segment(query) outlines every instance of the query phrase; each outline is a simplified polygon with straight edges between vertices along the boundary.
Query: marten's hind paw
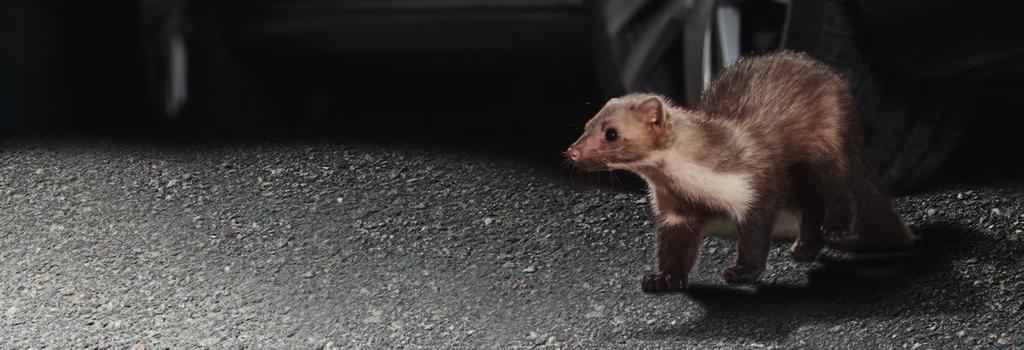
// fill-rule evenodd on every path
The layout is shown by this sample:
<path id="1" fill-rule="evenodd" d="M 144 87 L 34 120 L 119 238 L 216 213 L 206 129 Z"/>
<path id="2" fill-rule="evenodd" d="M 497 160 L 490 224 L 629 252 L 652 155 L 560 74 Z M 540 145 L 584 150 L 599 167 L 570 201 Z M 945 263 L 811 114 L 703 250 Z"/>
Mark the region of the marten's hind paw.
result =
<path id="1" fill-rule="evenodd" d="M 854 234 L 849 231 L 845 230 L 839 231 L 827 231 L 823 229 L 823 235 L 828 244 L 834 246 L 839 246 L 853 244 L 858 241 L 858 237 Z"/>
<path id="2" fill-rule="evenodd" d="M 677 291 L 682 291 L 686 289 L 687 282 L 687 278 L 684 277 L 680 278 L 664 273 L 650 273 L 644 275 L 641 280 L 641 287 L 643 292 L 648 293 L 670 292 Z"/>
<path id="3" fill-rule="evenodd" d="M 852 230 L 854 213 L 853 208 L 843 202 L 836 202 L 826 208 L 826 213 L 821 225 L 820 229 L 826 239 L 836 242 L 847 240 L 853 236 Z"/>
<path id="4" fill-rule="evenodd" d="M 763 270 L 749 268 L 738 265 L 733 265 L 719 273 L 721 277 L 725 282 L 732 284 L 746 284 L 757 283 L 758 280 Z"/>
<path id="5" fill-rule="evenodd" d="M 797 240 L 792 246 L 789 251 L 791 259 L 798 262 L 811 262 L 816 260 L 823 248 L 822 244 L 811 244 L 804 241 Z"/>
<path id="6" fill-rule="evenodd" d="M 851 228 L 851 220 L 848 218 L 837 217 L 833 216 L 824 220 L 820 228 L 821 231 L 825 238 L 831 240 L 842 240 L 848 238 L 853 235 Z"/>

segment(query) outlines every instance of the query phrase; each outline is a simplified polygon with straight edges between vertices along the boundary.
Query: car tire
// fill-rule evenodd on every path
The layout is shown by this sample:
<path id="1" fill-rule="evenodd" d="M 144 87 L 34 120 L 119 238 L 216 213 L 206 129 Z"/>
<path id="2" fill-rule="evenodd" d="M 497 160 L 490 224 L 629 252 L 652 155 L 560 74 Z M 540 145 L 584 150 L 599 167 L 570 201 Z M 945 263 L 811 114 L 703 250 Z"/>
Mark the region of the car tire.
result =
<path id="1" fill-rule="evenodd" d="M 943 164 L 958 143 L 966 127 L 971 97 L 971 89 L 965 79 L 956 76 L 934 77 L 919 76 L 886 59 L 884 52 L 874 51 L 857 0 L 796 0 L 791 3 L 791 15 L 787 30 L 787 48 L 805 51 L 827 64 L 849 81 L 869 158 L 887 188 L 893 193 L 905 193 L 919 188 L 929 180 Z"/>

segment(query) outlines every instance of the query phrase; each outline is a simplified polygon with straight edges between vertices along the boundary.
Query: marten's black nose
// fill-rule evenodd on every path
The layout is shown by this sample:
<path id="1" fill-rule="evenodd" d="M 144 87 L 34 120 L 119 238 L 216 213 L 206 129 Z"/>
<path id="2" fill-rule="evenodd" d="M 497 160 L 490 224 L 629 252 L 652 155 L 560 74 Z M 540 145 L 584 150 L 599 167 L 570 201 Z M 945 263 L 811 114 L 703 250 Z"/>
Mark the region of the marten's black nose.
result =
<path id="1" fill-rule="evenodd" d="M 578 160 L 580 156 L 580 151 L 572 147 L 571 147 L 566 151 L 566 155 L 568 159 L 574 162 Z"/>

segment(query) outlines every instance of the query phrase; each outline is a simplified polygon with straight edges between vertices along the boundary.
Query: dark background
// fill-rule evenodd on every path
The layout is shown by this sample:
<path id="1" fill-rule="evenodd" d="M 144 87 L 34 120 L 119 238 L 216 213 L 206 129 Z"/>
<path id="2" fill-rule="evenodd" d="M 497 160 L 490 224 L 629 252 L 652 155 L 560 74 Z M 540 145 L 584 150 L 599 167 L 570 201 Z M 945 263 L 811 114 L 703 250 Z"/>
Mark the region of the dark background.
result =
<path id="1" fill-rule="evenodd" d="M 224 139 L 278 137 L 404 135 L 439 143 L 466 143 L 511 152 L 535 153 L 551 161 L 605 100 L 594 73 L 594 64 L 587 40 L 574 40 L 585 23 L 568 23 L 562 28 L 539 28 L 558 36 L 550 41 L 519 43 L 514 33 L 497 34 L 512 47 L 505 50 L 430 50 L 389 52 L 385 55 L 361 54 L 337 55 L 311 48 L 276 52 L 273 45 L 287 45 L 286 41 L 263 43 L 245 40 L 244 33 L 220 33 L 222 38 L 236 38 L 228 53 L 199 44 L 190 63 L 195 75 L 186 116 L 172 121 L 154 114 L 147 88 L 145 48 L 152 38 L 140 24 L 140 2 L 125 0 L 94 2 L 5 0 L 0 3 L 0 101 L 0 127 L 8 137 L 34 137 L 40 135 L 88 135 L 98 137 Z M 1021 114 L 1018 105 L 1021 91 L 1013 76 L 996 76 L 981 84 L 995 88 L 982 91 L 973 102 L 974 114 L 959 145 L 934 180 L 940 182 L 961 179 L 1015 179 L 1021 175 L 1021 163 L 1007 156 L 1022 150 L 1018 137 Z M 232 20 L 231 1 L 198 9 Z M 221 113 L 205 105 L 222 105 L 225 99 L 235 99 L 232 111 Z M 231 96 L 203 91 L 203 87 L 234 84 L 219 91 L 234 91 Z M 189 23 L 189 33 L 208 33 L 201 20 Z M 233 81 L 200 81 L 205 76 L 226 76 L 238 78 Z M 543 44 L 543 56 L 518 49 Z M 236 63 L 225 67 L 224 60 Z"/>

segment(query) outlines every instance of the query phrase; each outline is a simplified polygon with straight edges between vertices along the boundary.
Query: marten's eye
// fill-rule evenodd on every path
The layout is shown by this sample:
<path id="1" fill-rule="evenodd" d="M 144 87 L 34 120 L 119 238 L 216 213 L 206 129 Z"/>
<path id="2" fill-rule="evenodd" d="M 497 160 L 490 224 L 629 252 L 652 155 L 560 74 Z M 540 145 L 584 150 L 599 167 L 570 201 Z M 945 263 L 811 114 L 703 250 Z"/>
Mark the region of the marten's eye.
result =
<path id="1" fill-rule="evenodd" d="M 609 142 L 613 142 L 619 139 L 619 135 L 617 131 L 617 130 L 613 128 L 610 128 L 605 131 L 605 140 Z"/>

